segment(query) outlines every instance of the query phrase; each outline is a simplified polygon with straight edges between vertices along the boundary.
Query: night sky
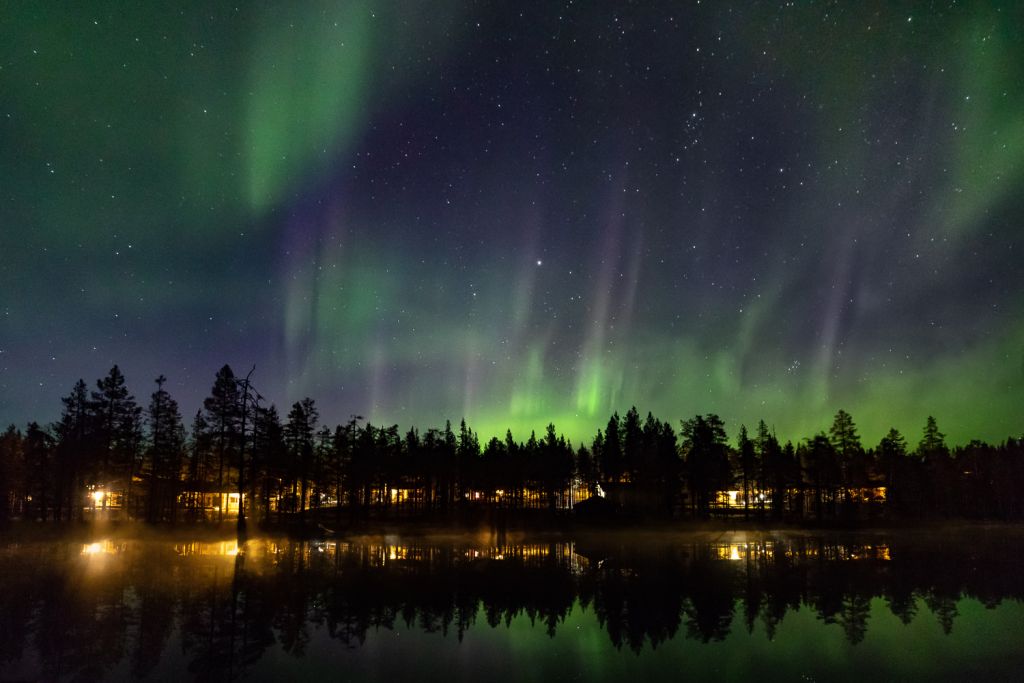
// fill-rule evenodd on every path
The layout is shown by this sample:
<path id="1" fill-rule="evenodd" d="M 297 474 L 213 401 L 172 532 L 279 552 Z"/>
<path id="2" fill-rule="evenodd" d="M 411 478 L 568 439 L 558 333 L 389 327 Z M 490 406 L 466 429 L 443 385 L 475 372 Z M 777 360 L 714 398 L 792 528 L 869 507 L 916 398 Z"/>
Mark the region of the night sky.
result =
<path id="1" fill-rule="evenodd" d="M 377 423 L 430 426 L 464 417 L 485 437 L 511 426 L 518 439 L 552 421 L 572 439 L 589 438 L 611 413 L 635 406 L 669 420 L 717 411 L 731 432 L 762 417 L 787 439 L 826 429 L 837 408 L 851 411 L 868 446 L 894 425 L 915 443 L 929 413 L 953 442 L 1019 435 L 1024 425 L 1024 12 L 1019 2 L 851 3 L 453 3 L 426 2 L 192 3 L 7 3 L 0 26 L 0 422 L 52 421 L 77 377 L 93 382 L 117 362 L 144 403 L 161 372 L 189 419 L 225 362 L 243 374 L 254 364 L 257 388 L 281 408 L 309 394 L 332 425 L 358 413 Z"/>

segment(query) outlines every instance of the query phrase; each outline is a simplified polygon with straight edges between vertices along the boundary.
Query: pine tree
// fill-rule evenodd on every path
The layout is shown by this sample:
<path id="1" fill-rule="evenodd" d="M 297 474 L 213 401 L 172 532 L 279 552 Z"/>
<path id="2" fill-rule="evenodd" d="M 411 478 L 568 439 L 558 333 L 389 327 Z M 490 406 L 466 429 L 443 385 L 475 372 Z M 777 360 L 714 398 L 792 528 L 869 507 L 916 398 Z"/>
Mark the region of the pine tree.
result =
<path id="1" fill-rule="evenodd" d="M 271 496 L 275 494 L 280 505 L 281 487 L 284 476 L 286 458 L 283 431 L 276 406 L 272 405 L 267 408 L 260 408 L 256 410 L 254 418 L 250 484 L 254 518 L 257 498 L 261 500 L 260 505 L 264 523 L 269 524 L 270 518 Z"/>
<path id="2" fill-rule="evenodd" d="M 293 511 L 298 510 L 300 519 L 304 519 L 308 491 L 310 471 L 313 457 L 314 440 L 319 414 L 313 399 L 307 397 L 293 404 L 284 429 L 284 434 L 292 464 L 294 474 L 292 481 Z M 299 497 L 295 500 L 297 493 Z"/>
<path id="3" fill-rule="evenodd" d="M 885 437 L 881 440 L 877 449 L 878 460 L 885 478 L 887 505 L 899 508 L 903 502 L 903 493 L 901 489 L 907 487 L 904 475 L 908 467 L 906 443 L 904 437 L 895 428 L 891 428 Z"/>
<path id="4" fill-rule="evenodd" d="M 208 424 L 212 447 L 216 460 L 216 473 L 215 482 L 220 499 L 220 517 L 223 518 L 225 503 L 226 477 L 230 477 L 231 464 L 239 447 L 241 407 L 241 398 L 237 380 L 229 365 L 225 365 L 217 372 L 210 396 L 204 400 L 204 408 Z"/>
<path id="5" fill-rule="evenodd" d="M 90 483 L 110 491 L 119 490 L 124 491 L 122 505 L 126 515 L 131 505 L 130 497 L 132 480 L 142 443 L 141 422 L 141 409 L 126 387 L 125 379 L 118 366 L 114 365 L 105 378 L 98 380 L 97 389 L 91 393 L 91 411 L 95 418 L 94 424 L 98 453 L 92 463 L 89 474 Z M 103 508 L 107 506 L 109 495 L 102 498 Z"/>
<path id="6" fill-rule="evenodd" d="M 855 478 L 852 473 L 857 469 L 854 464 L 859 460 L 858 455 L 863 452 L 852 416 L 841 408 L 836 414 L 832 425 L 829 431 L 830 440 L 838 455 L 839 461 L 844 503 L 848 503 L 850 499 L 850 488 Z M 868 474 L 864 471 L 860 478 L 865 480 Z M 859 469 L 866 469 L 861 461 Z M 867 483 L 862 481 L 857 483 L 862 484 Z"/>
<path id="7" fill-rule="evenodd" d="M 624 472 L 623 467 L 622 442 L 619 416 L 617 412 L 612 415 L 607 424 L 601 449 L 600 464 L 602 472 L 606 482 L 617 483 L 621 481 Z"/>
<path id="8" fill-rule="evenodd" d="M 836 414 L 832 425 L 829 431 L 830 441 L 842 459 L 847 461 L 853 457 L 857 451 L 861 449 L 861 444 L 851 415 L 841 408 Z"/>
<path id="9" fill-rule="evenodd" d="M 698 415 L 681 423 L 681 431 L 691 489 L 694 493 L 695 512 L 704 517 L 709 516 L 711 499 L 714 491 L 728 488 L 731 484 L 731 476 L 728 460 L 727 438 L 723 422 L 720 417 L 714 414 Z"/>
<path id="10" fill-rule="evenodd" d="M 201 410 L 196 412 L 191 425 L 185 477 L 187 484 L 187 508 L 190 521 L 198 520 L 213 468 L 210 440 L 209 425 Z"/>
<path id="11" fill-rule="evenodd" d="M 22 504 L 25 487 L 24 482 L 25 476 L 23 450 L 23 439 L 19 430 L 12 423 L 0 437 L 0 522 L 6 521 L 10 516 L 21 511 Z"/>
<path id="12" fill-rule="evenodd" d="M 830 513 L 834 515 L 836 494 L 841 478 L 838 454 L 827 434 L 821 433 L 807 440 L 806 444 L 801 450 L 801 458 L 804 475 L 814 494 L 815 514 L 817 519 L 823 519 L 826 503 Z"/>
<path id="13" fill-rule="evenodd" d="M 91 447 L 90 441 L 93 418 L 90 406 L 88 387 L 84 380 L 79 379 L 68 396 L 61 398 L 63 406 L 61 417 L 56 426 L 57 445 L 55 455 L 56 461 L 57 508 L 56 517 L 61 518 L 64 509 L 69 520 L 80 517 L 84 508 L 82 499 L 83 491 L 83 472 Z"/>
<path id="14" fill-rule="evenodd" d="M 45 521 L 48 515 L 49 505 L 53 498 L 52 464 L 53 448 L 53 437 L 36 422 L 30 422 L 24 436 L 22 448 L 26 472 L 26 500 L 31 499 L 31 503 L 28 507 L 30 518 Z"/>
<path id="15" fill-rule="evenodd" d="M 749 516 L 750 490 L 757 467 L 757 460 L 753 442 L 749 438 L 746 426 L 741 424 L 737 445 L 739 455 L 742 483 L 744 514 L 745 519 Z"/>
<path id="16" fill-rule="evenodd" d="M 621 427 L 622 441 L 622 461 L 621 470 L 629 476 L 630 481 L 637 483 L 637 476 L 642 468 L 643 452 L 643 433 L 637 408 L 633 406 L 626 414 Z"/>
<path id="17" fill-rule="evenodd" d="M 177 403 L 164 388 L 166 377 L 161 375 L 156 378 L 157 390 L 152 394 L 147 416 L 149 429 L 149 447 L 148 451 L 150 488 L 147 511 L 150 522 L 165 518 L 175 521 L 177 502 L 180 485 L 184 445 L 184 428 Z"/>
<path id="18" fill-rule="evenodd" d="M 952 511 L 955 480 L 957 476 L 949 450 L 945 445 L 944 434 L 939 431 L 934 416 L 928 416 L 922 438 L 918 444 L 917 453 L 921 461 L 928 484 L 922 492 L 926 508 L 948 516 Z"/>
<path id="19" fill-rule="evenodd" d="M 926 459 L 930 457 L 941 457 L 949 455 L 949 451 L 945 444 L 944 439 L 945 435 L 938 430 L 937 423 L 933 416 L 928 415 L 922 438 L 919 443 L 918 448 L 918 453 Z"/>

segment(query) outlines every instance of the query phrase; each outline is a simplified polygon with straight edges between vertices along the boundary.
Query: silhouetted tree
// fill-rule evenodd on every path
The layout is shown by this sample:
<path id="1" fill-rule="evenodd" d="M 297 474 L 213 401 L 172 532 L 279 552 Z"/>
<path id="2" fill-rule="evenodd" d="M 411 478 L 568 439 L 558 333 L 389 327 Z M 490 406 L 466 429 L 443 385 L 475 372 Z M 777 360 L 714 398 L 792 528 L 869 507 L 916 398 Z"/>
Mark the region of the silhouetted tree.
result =
<path id="1" fill-rule="evenodd" d="M 204 401 L 204 409 L 216 465 L 215 478 L 214 482 L 219 499 L 219 518 L 223 519 L 226 502 L 226 493 L 229 488 L 231 463 L 235 460 L 240 441 L 241 396 L 237 380 L 229 365 L 224 365 L 217 373 L 209 396 Z"/>
<path id="2" fill-rule="evenodd" d="M 149 466 L 149 483 L 147 517 L 151 522 L 160 519 L 175 521 L 182 469 L 185 433 L 177 403 L 164 388 L 166 377 L 161 375 L 156 378 L 157 391 L 152 394 L 148 412 L 149 438 L 148 458 Z"/>
<path id="3" fill-rule="evenodd" d="M 925 476 L 928 480 L 928 486 L 923 488 L 926 499 L 926 507 L 934 513 L 939 513 L 947 516 L 952 513 L 952 502 L 955 473 L 949 450 L 945 443 L 944 436 L 938 429 L 934 416 L 928 416 L 922 437 L 917 447 L 917 456 L 921 460 Z"/>
<path id="4" fill-rule="evenodd" d="M 465 419 L 461 419 L 455 453 L 454 471 L 453 478 L 455 482 L 456 496 L 461 499 L 463 492 L 468 488 L 479 461 L 481 452 L 478 438 L 467 425 Z"/>
<path id="5" fill-rule="evenodd" d="M 909 501 L 909 487 L 916 478 L 909 470 L 911 465 L 908 459 L 905 439 L 895 428 L 891 428 L 881 440 L 876 450 L 878 463 L 882 473 L 886 492 L 887 506 L 898 510 L 904 509 Z M 914 498 L 919 500 L 919 495 Z"/>
<path id="6" fill-rule="evenodd" d="M 556 426 L 552 423 L 547 426 L 541 451 L 543 460 L 542 489 L 546 492 L 549 510 L 554 511 L 557 498 L 566 491 L 573 473 L 573 454 L 572 449 L 563 436 L 556 436 Z"/>
<path id="7" fill-rule="evenodd" d="M 918 448 L 918 452 L 922 457 L 926 459 L 934 457 L 946 457 L 950 454 L 944 440 L 945 435 L 938 430 L 936 419 L 932 416 L 928 415 L 922 438 L 919 443 Z"/>
<path id="8" fill-rule="evenodd" d="M 292 470 L 291 478 L 292 486 L 292 511 L 298 511 L 300 519 L 304 519 L 314 447 L 314 434 L 316 430 L 319 414 L 312 399 L 307 397 L 293 404 L 284 427 L 284 437 L 288 448 Z"/>
<path id="9" fill-rule="evenodd" d="M 208 424 L 202 412 L 198 410 L 192 422 L 187 450 L 186 475 L 186 510 L 189 521 L 197 521 L 203 513 L 204 495 L 215 467 L 212 458 L 211 437 Z"/>
<path id="10" fill-rule="evenodd" d="M 280 501 L 283 480 L 285 476 L 287 456 L 284 441 L 284 432 L 276 406 L 272 405 L 267 408 L 259 408 L 254 412 L 253 441 L 250 483 L 253 493 L 252 498 L 254 506 L 259 498 L 259 510 L 253 509 L 253 515 L 261 514 L 265 524 L 270 523 L 271 501 L 272 493 Z"/>
<path id="11" fill-rule="evenodd" d="M 61 417 L 55 428 L 57 441 L 55 454 L 56 462 L 56 508 L 55 515 L 59 520 L 66 510 L 67 519 L 80 518 L 84 507 L 82 497 L 85 483 L 83 469 L 86 465 L 89 454 L 95 451 L 94 436 L 94 424 L 95 418 L 91 410 L 88 388 L 84 380 L 79 379 L 69 395 L 61 399 L 63 406 Z"/>
<path id="12" fill-rule="evenodd" d="M 804 480 L 813 492 L 815 519 L 823 519 L 827 510 L 829 515 L 835 516 L 836 512 L 835 506 L 838 489 L 841 483 L 841 471 L 838 455 L 828 436 L 822 433 L 806 441 L 799 455 L 804 475 Z"/>
<path id="13" fill-rule="evenodd" d="M 711 499 L 715 491 L 729 488 L 731 484 L 731 475 L 728 460 L 728 451 L 727 438 L 722 420 L 715 413 L 702 416 L 698 415 L 681 423 L 681 431 L 690 485 L 694 494 L 695 510 L 698 515 L 705 517 L 709 515 Z"/>
<path id="14" fill-rule="evenodd" d="M 754 480 L 758 465 L 754 444 L 749 438 L 745 425 L 741 425 L 737 445 L 741 474 L 744 515 L 745 519 L 749 517 L 750 497 L 751 485 Z"/>
<path id="15" fill-rule="evenodd" d="M 118 366 L 114 365 L 105 378 L 98 380 L 97 389 L 91 393 L 91 411 L 95 418 L 94 426 L 98 451 L 91 463 L 89 481 L 93 486 L 105 488 L 109 491 L 121 490 L 125 492 L 123 507 L 127 513 L 133 502 L 129 499 L 133 473 L 135 472 L 141 445 L 141 410 L 125 385 L 125 379 Z M 102 498 L 102 507 L 107 507 L 109 497 Z"/>
<path id="16" fill-rule="evenodd" d="M 836 414 L 832 425 L 829 430 L 829 437 L 839 459 L 840 473 L 843 491 L 843 500 L 846 504 L 850 498 L 849 489 L 854 478 L 852 474 L 856 464 L 860 464 L 863 470 L 863 463 L 857 463 L 863 451 L 852 416 L 841 408 Z"/>
<path id="17" fill-rule="evenodd" d="M 354 517 L 358 514 L 360 485 L 354 465 L 353 456 L 359 432 L 358 422 L 364 418 L 357 415 L 352 415 L 347 423 L 336 427 L 332 452 L 332 459 L 328 466 L 328 475 L 333 481 L 335 495 L 337 499 L 336 522 L 341 523 L 341 511 L 347 491 L 350 506 Z"/>
<path id="18" fill-rule="evenodd" d="M 779 519 L 783 514 L 788 493 L 792 485 L 796 485 L 800 483 L 799 468 L 796 463 L 796 456 L 791 446 L 787 449 L 783 448 L 774 434 L 770 431 L 762 419 L 759 423 L 756 448 L 761 467 L 761 491 L 757 497 L 758 510 L 763 515 L 766 499 L 770 496 L 772 517 Z"/>
<path id="19" fill-rule="evenodd" d="M 632 406 L 626 414 L 621 426 L 622 446 L 622 468 L 628 476 L 630 481 L 636 483 L 638 474 L 643 465 L 643 433 L 639 414 L 636 406 Z"/>
<path id="20" fill-rule="evenodd" d="M 255 369 L 254 365 L 247 375 L 242 379 L 237 381 L 239 406 L 238 411 L 239 430 L 237 456 L 237 485 L 236 490 L 238 498 L 237 523 L 237 536 L 240 541 L 245 538 L 246 528 L 245 505 L 247 457 L 246 449 L 249 442 L 249 432 L 255 415 L 259 410 L 262 397 L 255 389 L 250 381 Z"/>
<path id="21" fill-rule="evenodd" d="M 713 496 L 740 481 L 745 518 L 754 509 L 763 517 L 770 502 L 773 519 L 810 512 L 819 520 L 837 516 L 840 501 L 845 514 L 877 513 L 881 506 L 862 507 L 863 502 L 876 500 L 875 487 L 885 486 L 888 511 L 900 515 L 934 515 L 1014 519 L 1024 516 L 1024 448 L 1019 438 L 992 445 L 977 441 L 949 449 L 933 417 L 929 417 L 917 448 L 908 455 L 904 438 L 893 428 L 873 450 L 863 449 L 851 414 L 839 409 L 828 432 L 784 447 L 762 419 L 752 437 L 742 424 L 734 452 L 726 443 L 724 424 L 717 415 L 696 416 L 681 423 L 682 449 L 674 429 L 649 412 L 642 421 L 635 405 L 621 418 L 615 412 L 590 446 L 576 448 L 550 424 L 539 441 L 534 432 L 521 444 L 507 430 L 504 440 L 494 436 L 481 451 L 480 437 L 463 419 L 456 433 L 447 421 L 443 429 L 408 429 L 402 436 L 398 426 L 359 426 L 356 416 L 345 425 L 317 430 L 319 414 L 311 397 L 294 404 L 284 427 L 273 405 L 267 410 L 247 380 L 238 381 L 227 364 L 221 368 L 186 441 L 178 409 L 160 376 L 144 418 L 116 364 L 91 393 L 81 379 L 63 399 L 60 420 L 47 429 L 38 424 L 24 436 L 13 426 L 0 438 L 0 519 L 15 515 L 70 520 L 86 509 L 87 493 L 104 492 L 94 500 L 119 501 L 127 518 L 144 511 L 148 521 L 175 520 L 183 506 L 190 520 L 198 520 L 208 506 L 223 516 L 231 483 L 236 482 L 241 525 L 246 504 L 267 523 L 272 507 L 304 517 L 306 509 L 333 499 L 338 523 L 347 504 L 354 520 L 375 515 L 450 512 L 457 503 L 461 519 L 477 506 L 562 509 L 574 506 L 573 491 L 606 489 L 610 499 L 632 514 L 672 516 L 687 485 L 692 493 L 692 514 L 708 516 Z"/>
<path id="22" fill-rule="evenodd" d="M 836 414 L 832 425 L 829 430 L 829 436 L 832 444 L 841 458 L 848 460 L 856 451 L 861 449 L 861 445 L 852 416 L 844 410 L 840 409 Z"/>
<path id="23" fill-rule="evenodd" d="M 770 481 L 775 473 L 771 470 L 779 464 L 775 456 L 778 444 L 776 438 L 763 419 L 758 421 L 757 433 L 754 440 L 755 450 L 755 457 L 758 463 L 757 476 L 757 487 L 759 491 L 755 501 L 760 518 L 765 515 L 765 496 L 771 487 Z"/>
<path id="24" fill-rule="evenodd" d="M 9 425 L 0 438 L 0 522 L 4 522 L 12 516 L 22 512 L 25 495 L 25 465 L 23 453 L 23 440 L 21 434 L 14 425 Z"/>
<path id="25" fill-rule="evenodd" d="M 617 412 L 612 415 L 607 424 L 599 454 L 599 463 L 606 483 L 618 483 L 622 481 L 625 474 L 624 460 L 622 446 L 622 437 L 620 427 L 620 419 Z"/>
<path id="26" fill-rule="evenodd" d="M 36 422 L 30 422 L 25 433 L 22 448 L 28 475 L 25 499 L 31 502 L 27 507 L 31 518 L 46 521 L 54 493 L 51 468 L 54 442 L 53 437 Z"/>

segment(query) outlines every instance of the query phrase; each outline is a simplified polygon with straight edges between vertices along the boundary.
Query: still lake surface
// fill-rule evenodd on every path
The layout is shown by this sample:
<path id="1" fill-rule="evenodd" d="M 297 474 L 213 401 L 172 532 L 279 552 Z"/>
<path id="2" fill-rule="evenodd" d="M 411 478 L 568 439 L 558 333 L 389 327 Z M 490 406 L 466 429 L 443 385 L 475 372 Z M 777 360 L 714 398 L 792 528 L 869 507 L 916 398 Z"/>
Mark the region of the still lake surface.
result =
<path id="1" fill-rule="evenodd" d="M 240 548 L 234 541 L 118 540 L 24 542 L 0 541 L 0 680 L 100 679 L 415 680 L 709 680 L 1023 680 L 1024 671 L 1024 531 L 1010 527 L 977 527 L 958 532 L 820 533 L 625 533 L 557 538 L 518 536 L 383 536 L 334 540 L 251 539 Z"/>

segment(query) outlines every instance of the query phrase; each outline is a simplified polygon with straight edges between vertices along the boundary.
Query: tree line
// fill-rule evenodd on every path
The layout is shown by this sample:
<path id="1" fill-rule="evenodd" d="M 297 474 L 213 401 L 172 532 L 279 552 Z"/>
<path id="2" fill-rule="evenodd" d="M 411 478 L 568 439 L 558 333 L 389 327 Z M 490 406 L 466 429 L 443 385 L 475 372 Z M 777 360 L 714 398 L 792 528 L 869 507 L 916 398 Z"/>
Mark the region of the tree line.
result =
<path id="1" fill-rule="evenodd" d="M 762 419 L 752 432 L 741 425 L 734 443 L 729 440 L 723 420 L 715 414 L 697 415 L 673 425 L 632 408 L 623 416 L 614 413 L 588 444 L 574 445 L 549 424 L 544 433 L 517 442 L 510 431 L 485 441 L 466 424 L 401 432 L 398 425 L 374 425 L 357 415 L 335 426 L 323 423 L 314 399 L 296 401 L 284 417 L 256 391 L 248 377 L 237 376 L 227 364 L 217 372 L 208 396 L 186 430 L 178 405 L 159 376 L 145 408 L 132 395 L 117 365 L 91 389 L 80 379 L 62 400 L 61 418 L 50 426 L 31 421 L 23 431 L 12 424 L 0 437 L 0 519 L 76 520 L 115 505 L 123 517 L 154 522 L 196 521 L 231 514 L 265 523 L 298 519 L 362 520 L 374 516 L 446 515 L 470 505 L 499 510 L 565 510 L 589 498 L 577 511 L 664 519 L 728 514 L 752 519 L 824 520 L 871 514 L 1012 519 L 1023 516 L 1024 444 L 1014 437 L 994 446 L 978 441 L 950 448 L 933 417 L 928 418 L 916 447 L 894 428 L 874 447 L 864 447 L 851 414 L 839 409 L 830 428 L 796 443 L 782 443 Z"/>

